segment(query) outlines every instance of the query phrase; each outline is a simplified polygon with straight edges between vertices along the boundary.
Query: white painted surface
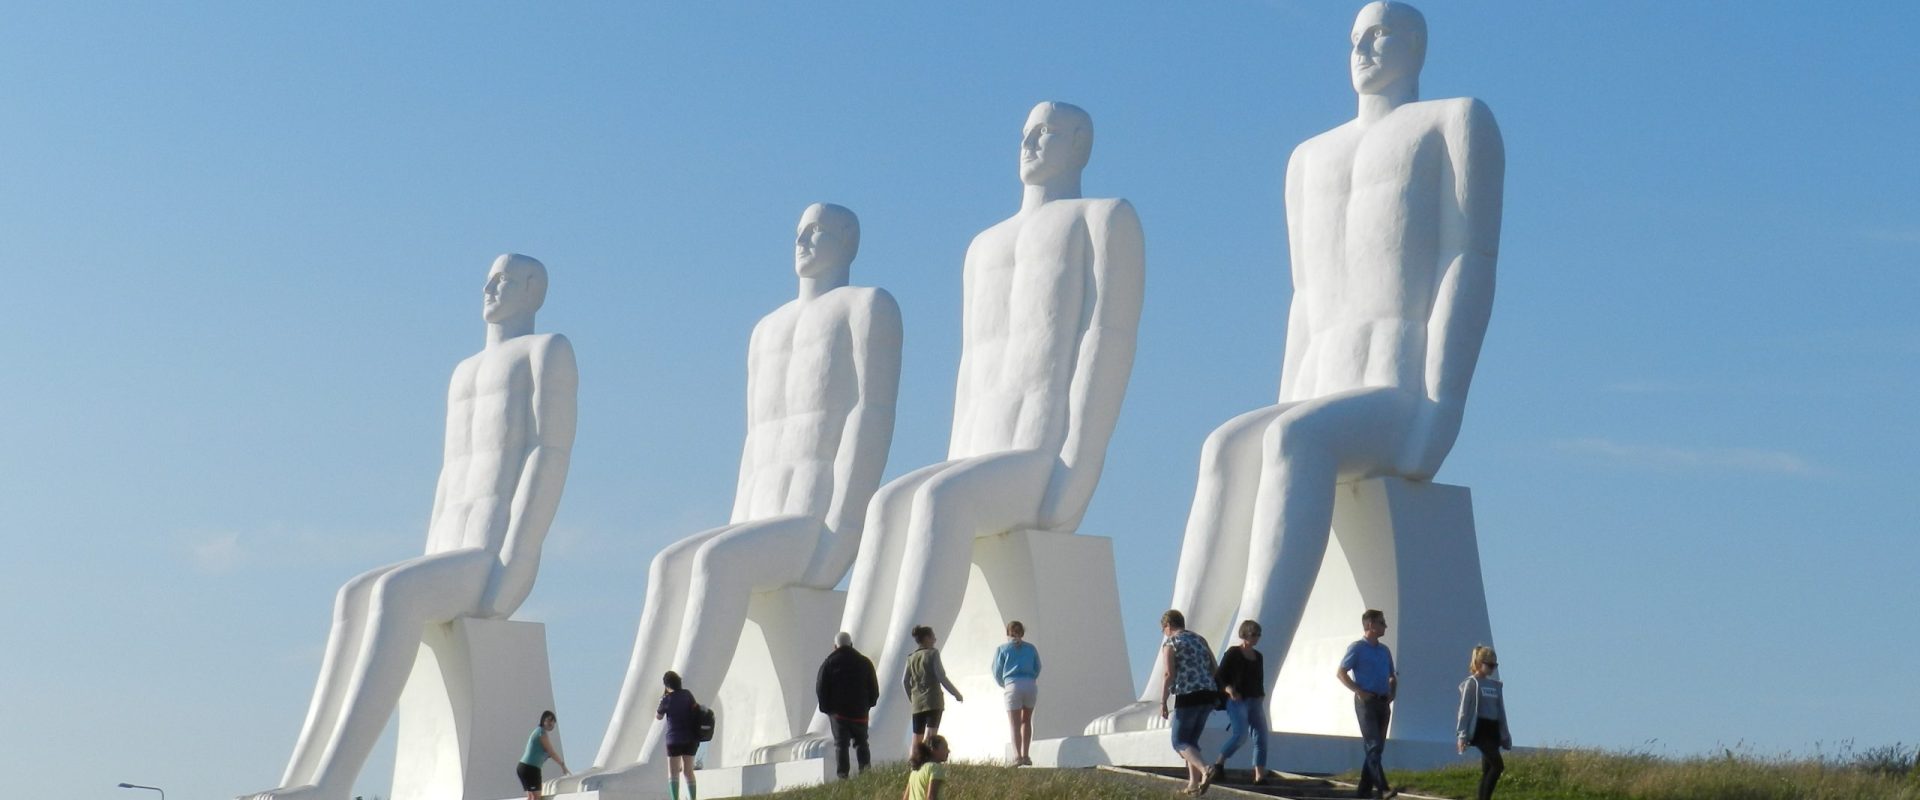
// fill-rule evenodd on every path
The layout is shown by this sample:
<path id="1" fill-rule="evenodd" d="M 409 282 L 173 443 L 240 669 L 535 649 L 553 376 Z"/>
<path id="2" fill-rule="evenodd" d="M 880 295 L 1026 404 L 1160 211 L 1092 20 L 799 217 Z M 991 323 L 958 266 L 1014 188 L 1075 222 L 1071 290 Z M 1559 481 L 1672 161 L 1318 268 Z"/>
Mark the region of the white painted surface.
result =
<path id="1" fill-rule="evenodd" d="M 1255 619 L 1262 624 L 1269 686 L 1295 657 L 1321 657 L 1289 648 L 1304 622 L 1334 524 L 1336 483 L 1381 475 L 1428 481 L 1436 472 L 1455 441 L 1491 307 L 1503 192 L 1504 148 L 1490 111 L 1473 99 L 1417 100 L 1418 76 L 1425 52 L 1425 21 L 1407 5 L 1374 3 L 1362 8 L 1351 31 L 1350 74 L 1359 99 L 1357 117 L 1296 147 L 1286 174 L 1286 207 L 1294 287 L 1278 403 L 1237 416 L 1214 431 L 1205 443 L 1170 607 L 1184 611 L 1189 627 L 1223 648 L 1240 619 Z M 1158 725 L 1159 675 L 1150 676 L 1141 701 L 1093 722 L 1088 733 L 1140 730 Z M 1362 574 L 1391 571 L 1391 564 L 1362 563 L 1395 550 L 1388 546 L 1360 555 L 1346 542 L 1346 556 Z M 1449 596 L 1440 602 L 1483 608 L 1476 570 L 1473 597 Z M 1389 616 L 1390 629 L 1405 636 L 1409 626 L 1424 623 Z M 1389 602 L 1363 590 L 1366 603 L 1380 608 Z"/>
<path id="2" fill-rule="evenodd" d="M 816 637 L 810 643 L 784 638 L 770 644 L 764 623 L 747 633 L 757 603 L 771 620 L 763 594 L 788 589 L 831 590 L 844 576 L 858 549 L 869 499 L 878 485 L 891 443 L 901 357 L 901 322 L 897 305 L 885 290 L 848 285 L 850 267 L 858 251 L 859 225 L 854 213 L 840 206 L 815 204 L 804 210 L 796 229 L 794 266 L 799 295 L 757 322 L 748 349 L 748 421 L 733 512 L 728 524 L 692 535 L 660 552 L 652 563 L 633 654 L 594 768 L 547 783 L 549 793 L 657 791 L 665 783 L 664 722 L 654 719 L 665 671 L 675 670 L 700 703 L 728 697 L 724 727 L 733 732 L 723 744 L 723 763 L 752 740 L 744 731 L 764 732 L 765 745 L 791 736 L 800 697 L 813 698 L 813 670 L 829 645 L 842 600 L 806 593 L 808 608 L 833 614 L 799 628 Z M 736 663 L 750 670 L 741 682 L 728 679 Z M 770 659 L 798 658 L 800 662 L 773 664 Z"/>
<path id="3" fill-rule="evenodd" d="M 744 764 L 755 747 L 789 739 L 805 732 L 817 708 L 815 682 L 820 665 L 832 648 L 831 641 L 844 606 L 844 591 L 795 587 L 754 594 L 735 656 L 714 705 L 717 715 L 716 740 L 702 747 L 701 760 L 707 769 Z"/>
<path id="4" fill-rule="evenodd" d="M 507 254 L 493 261 L 483 291 L 483 317 L 487 324 L 486 348 L 457 365 L 450 385 L 443 467 L 436 491 L 424 556 L 371 570 L 349 581 L 338 593 L 332 626 L 310 709 L 279 789 L 242 796 L 259 800 L 344 800 L 398 702 L 415 664 L 426 626 L 465 617 L 505 619 L 525 600 L 537 573 L 541 547 L 562 494 L 576 423 L 577 372 L 570 343 L 560 334 L 533 334 L 534 315 L 544 301 L 548 281 L 544 265 L 528 256 Z"/>
<path id="5" fill-rule="evenodd" d="M 1066 103 L 1043 102 L 1032 109 L 1022 130 L 1019 161 L 1023 192 L 1020 211 L 976 236 L 965 255 L 962 348 L 948 460 L 907 473 L 879 490 L 871 502 L 869 531 L 860 544 L 842 625 L 880 674 L 881 698 L 870 719 L 875 759 L 904 758 L 909 709 L 898 679 L 914 646 L 907 634 L 914 625 L 929 624 L 943 639 L 951 632 L 967 588 L 974 538 L 1023 529 L 1070 532 L 1077 528 L 1095 489 L 1131 369 L 1144 280 L 1144 247 L 1138 217 L 1124 199 L 1081 199 L 1080 175 L 1091 153 L 1094 128 L 1087 113 Z M 756 752 L 756 762 L 818 757 L 825 751 L 826 718 L 817 714 L 809 736 Z"/>
<path id="6" fill-rule="evenodd" d="M 1152 730 L 1100 735 L 1087 735 L 1045 740 L 1035 739 L 1030 754 L 1037 767 L 1089 767 L 1102 765 L 1180 767 L 1183 763 L 1171 748 L 1169 730 Z M 1364 754 L 1359 738 L 1282 732 L 1269 735 L 1269 766 L 1277 770 L 1305 774 L 1333 774 L 1359 768 Z M 1455 753 L 1453 740 L 1398 742 L 1389 745 L 1382 758 L 1387 770 L 1428 770 L 1466 759 Z M 1213 715 L 1201 739 L 1201 751 L 1210 760 L 1219 753 L 1226 738 L 1224 712 Z M 1243 743 L 1238 753 L 1227 762 L 1230 768 L 1246 769 L 1251 767 L 1251 746 Z M 1477 760 L 1477 751 L 1468 750 L 1468 755 Z"/>
<path id="7" fill-rule="evenodd" d="M 398 707 L 397 751 L 391 800 L 493 800 L 514 795 L 520 789 L 514 770 L 543 711 L 554 709 L 543 624 L 528 622 L 463 618 L 429 625 Z M 548 739 L 565 759 L 560 731 L 548 732 Z M 556 773 L 559 768 L 550 761 L 542 769 Z"/>

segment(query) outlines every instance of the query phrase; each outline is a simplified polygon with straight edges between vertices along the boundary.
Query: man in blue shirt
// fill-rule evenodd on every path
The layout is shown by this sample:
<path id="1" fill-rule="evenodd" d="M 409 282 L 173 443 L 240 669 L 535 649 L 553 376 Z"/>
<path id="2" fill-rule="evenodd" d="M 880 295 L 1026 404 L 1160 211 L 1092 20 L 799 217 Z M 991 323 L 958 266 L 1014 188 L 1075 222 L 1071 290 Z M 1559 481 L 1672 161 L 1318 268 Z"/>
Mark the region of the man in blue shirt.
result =
<path id="1" fill-rule="evenodd" d="M 1399 793 L 1388 786 L 1382 765 L 1382 759 L 1397 682 L 1390 649 L 1380 641 L 1387 628 L 1384 612 L 1370 608 L 1362 614 L 1363 638 L 1349 646 L 1336 672 L 1339 681 L 1354 693 L 1356 713 L 1366 755 L 1360 773 L 1357 796 L 1363 798 L 1392 798 Z"/>

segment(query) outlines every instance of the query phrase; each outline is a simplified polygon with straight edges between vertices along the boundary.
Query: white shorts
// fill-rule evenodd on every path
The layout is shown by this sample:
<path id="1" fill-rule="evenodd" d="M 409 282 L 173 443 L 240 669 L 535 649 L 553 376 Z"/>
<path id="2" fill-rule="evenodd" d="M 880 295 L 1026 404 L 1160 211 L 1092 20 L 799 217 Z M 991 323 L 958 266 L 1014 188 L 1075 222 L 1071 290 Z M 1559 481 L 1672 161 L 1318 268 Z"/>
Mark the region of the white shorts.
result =
<path id="1" fill-rule="evenodd" d="M 1009 681 L 1004 688 L 1004 693 L 1006 704 L 1006 710 L 1010 711 L 1035 708 L 1037 700 L 1037 680 L 1028 678 Z"/>

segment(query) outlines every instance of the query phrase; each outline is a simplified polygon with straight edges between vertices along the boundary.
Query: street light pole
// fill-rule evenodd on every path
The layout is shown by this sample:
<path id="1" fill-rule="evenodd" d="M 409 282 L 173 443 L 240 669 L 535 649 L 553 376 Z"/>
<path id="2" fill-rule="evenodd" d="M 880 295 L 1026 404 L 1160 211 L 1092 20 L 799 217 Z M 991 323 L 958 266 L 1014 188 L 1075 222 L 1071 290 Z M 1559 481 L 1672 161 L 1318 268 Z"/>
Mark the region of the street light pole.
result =
<path id="1" fill-rule="evenodd" d="M 165 794 L 164 790 L 158 787 L 141 785 L 122 782 L 118 784 L 118 788 L 141 789 L 156 791 L 160 794 L 160 800 L 165 800 Z"/>

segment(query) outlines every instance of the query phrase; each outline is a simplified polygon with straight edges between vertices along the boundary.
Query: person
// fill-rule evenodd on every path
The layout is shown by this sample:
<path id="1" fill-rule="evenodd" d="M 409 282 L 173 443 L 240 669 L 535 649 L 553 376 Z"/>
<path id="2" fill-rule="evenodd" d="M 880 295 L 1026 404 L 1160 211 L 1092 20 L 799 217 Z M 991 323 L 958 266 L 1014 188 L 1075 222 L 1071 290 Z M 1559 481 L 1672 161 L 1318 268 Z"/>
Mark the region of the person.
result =
<path id="1" fill-rule="evenodd" d="M 832 720 L 837 776 L 843 780 L 850 776 L 849 745 L 857 752 L 858 765 L 861 773 L 868 771 L 872 759 L 868 738 L 868 713 L 878 698 L 879 690 L 875 668 L 870 660 L 854 648 L 851 635 L 846 632 L 836 634 L 833 650 L 820 666 L 816 681 L 816 693 L 819 709 Z"/>
<path id="2" fill-rule="evenodd" d="M 941 690 L 951 693 L 956 701 L 964 702 L 962 695 L 949 680 L 935 645 L 937 638 L 930 626 L 920 625 L 912 629 L 911 636 L 919 647 L 909 657 L 904 668 L 902 684 L 911 705 L 912 745 L 918 745 L 926 738 L 935 737 L 942 718 L 945 704 Z"/>
<path id="3" fill-rule="evenodd" d="M 1463 753 L 1469 743 L 1481 751 L 1482 773 L 1476 800 L 1490 800 L 1505 767 L 1500 751 L 1513 749 L 1508 725 L 1502 682 L 1492 677 L 1499 666 L 1496 653 L 1492 647 L 1482 645 L 1473 648 L 1470 657 L 1470 674 L 1460 686 L 1461 699 L 1456 722 L 1457 752 Z"/>
<path id="4" fill-rule="evenodd" d="M 684 688 L 681 676 L 673 671 L 667 671 L 663 677 L 664 691 L 660 698 L 656 711 L 656 720 L 664 721 L 664 744 L 668 762 L 668 779 L 671 796 L 676 800 L 680 798 L 679 780 L 683 775 L 687 790 L 687 800 L 698 800 L 693 761 L 700 743 L 698 728 L 698 705 L 692 693 Z"/>
<path id="5" fill-rule="evenodd" d="M 541 547 L 562 496 L 576 427 L 578 375 L 573 349 L 564 335 L 533 333 L 535 317 L 547 294 L 548 271 L 536 258 L 506 253 L 492 262 L 483 290 L 486 347 L 455 366 L 448 393 L 443 464 L 436 489 L 423 556 L 372 569 L 348 581 L 338 592 L 330 631 L 310 706 L 279 788 L 243 796 L 244 800 L 345 800 L 395 708 L 415 664 L 426 626 L 465 617 L 507 619 L 530 593 L 539 567 Z"/>
<path id="6" fill-rule="evenodd" d="M 1003 688 L 1015 752 L 1014 766 L 1031 766 L 1030 751 L 1032 736 L 1032 718 L 1037 699 L 1037 681 L 1042 667 L 1037 648 L 1024 640 L 1025 629 L 1022 622 L 1015 620 L 1006 625 L 1008 641 L 997 648 L 992 668 L 992 675 L 997 684 Z"/>
<path id="7" fill-rule="evenodd" d="M 1427 27 L 1420 12 L 1402 2 L 1370 2 L 1358 12 L 1347 51 L 1358 116 L 1299 145 L 1290 156 L 1285 179 L 1285 213 L 1293 284 L 1277 403 L 1230 418 L 1205 439 L 1170 605 L 1186 609 L 1198 631 L 1226 631 L 1235 619 L 1257 619 L 1276 633 L 1266 667 L 1267 685 L 1276 686 L 1328 547 L 1337 483 L 1382 475 L 1423 482 L 1432 479 L 1455 443 L 1492 306 L 1503 200 L 1504 152 L 1500 132 L 1487 105 L 1470 98 L 1419 100 L 1419 75 L 1427 48 Z M 1096 721 L 1089 733 L 1145 729 L 1144 710 L 1137 705 Z M 1392 578 L 1392 560 L 1360 557 L 1351 563 L 1359 586 Z M 1149 684 L 1141 705 L 1159 691 Z"/>
<path id="8" fill-rule="evenodd" d="M 1187 765 L 1188 782 L 1181 792 L 1192 795 L 1204 795 L 1215 779 L 1200 749 L 1200 738 L 1209 717 L 1217 702 L 1217 686 L 1214 678 L 1217 668 L 1210 646 L 1203 637 L 1185 628 L 1184 614 L 1177 610 L 1167 610 L 1160 619 L 1163 639 L 1157 672 L 1161 675 L 1160 713 L 1163 719 L 1169 716 L 1168 696 L 1172 695 L 1171 724 L 1172 747 Z"/>
<path id="9" fill-rule="evenodd" d="M 1398 792 L 1389 786 L 1383 769 L 1382 760 L 1391 717 L 1391 705 L 1396 694 L 1398 681 L 1389 647 L 1380 641 L 1388 627 L 1383 611 L 1369 609 L 1362 614 L 1363 637 L 1350 645 L 1340 662 L 1335 676 L 1355 697 L 1354 703 L 1364 750 L 1364 757 L 1356 793 L 1361 798 L 1397 796 Z"/>
<path id="10" fill-rule="evenodd" d="M 946 740 L 942 736 L 930 735 L 922 742 L 914 744 L 909 761 L 908 783 L 901 800 L 939 800 L 946 777 L 945 763 L 950 755 Z"/>
<path id="11" fill-rule="evenodd" d="M 552 710 L 542 712 L 536 727 L 529 736 L 524 754 L 516 766 L 516 773 L 523 790 L 527 792 L 527 800 L 540 800 L 542 784 L 541 766 L 549 757 L 559 765 L 564 773 L 570 772 L 559 752 L 553 745 L 549 735 L 557 726 L 557 717 Z"/>
<path id="12" fill-rule="evenodd" d="M 1226 707 L 1229 723 L 1229 736 L 1212 768 L 1215 781 L 1224 771 L 1226 762 L 1246 739 L 1251 738 L 1253 751 L 1253 783 L 1265 784 L 1269 729 L 1262 653 L 1256 648 L 1261 636 L 1261 626 L 1255 620 L 1243 620 L 1238 629 L 1239 643 L 1228 649 L 1220 659 L 1216 682 L 1228 698 Z"/>
<path id="13" fill-rule="evenodd" d="M 1020 210 L 974 237 L 964 258 L 961 356 L 947 460 L 909 472 L 876 491 L 867 514 L 872 526 L 860 542 L 841 625 L 874 660 L 881 674 L 899 674 L 910 654 L 896 632 L 918 623 L 951 631 L 965 593 L 975 539 L 1017 529 L 1074 532 L 1096 488 L 1131 370 L 1144 282 L 1144 245 L 1139 219 L 1127 200 L 1081 198 L 1081 177 L 1095 137 L 1088 113 L 1067 103 L 1042 102 L 1030 110 L 1019 146 Z M 886 685 L 871 717 L 881 758 L 897 758 L 911 700 Z M 785 761 L 818 755 L 827 720 L 815 718 L 812 736 L 756 751 L 754 762 Z"/>
<path id="14" fill-rule="evenodd" d="M 635 793 L 654 785 L 663 772 L 657 758 L 661 731 L 647 711 L 651 685 L 668 668 L 703 682 L 705 695 L 717 696 L 737 650 L 754 592 L 789 587 L 831 589 L 844 577 L 859 546 L 868 501 L 879 484 L 891 441 L 901 361 L 902 321 L 895 299 L 883 289 L 848 285 L 860 238 L 859 219 L 849 208 L 816 202 L 801 213 L 793 246 L 797 296 L 765 316 L 753 327 L 747 357 L 747 429 L 729 524 L 694 534 L 664 549 L 652 561 L 630 663 L 594 767 L 577 778 L 554 784 L 555 793 L 601 790 Z M 786 719 L 781 694 L 806 690 L 804 682 L 757 695 L 772 698 L 773 705 L 728 709 L 736 724 L 752 725 L 754 715 Z"/>

